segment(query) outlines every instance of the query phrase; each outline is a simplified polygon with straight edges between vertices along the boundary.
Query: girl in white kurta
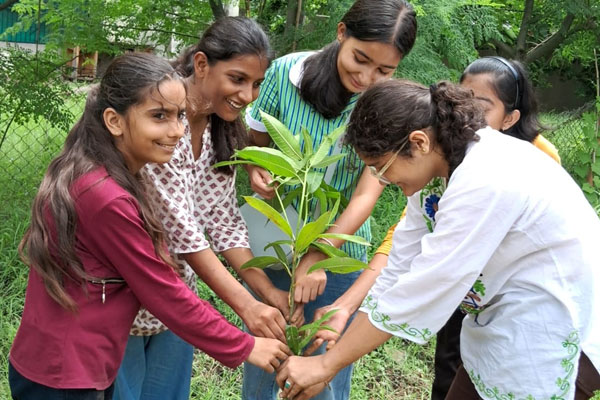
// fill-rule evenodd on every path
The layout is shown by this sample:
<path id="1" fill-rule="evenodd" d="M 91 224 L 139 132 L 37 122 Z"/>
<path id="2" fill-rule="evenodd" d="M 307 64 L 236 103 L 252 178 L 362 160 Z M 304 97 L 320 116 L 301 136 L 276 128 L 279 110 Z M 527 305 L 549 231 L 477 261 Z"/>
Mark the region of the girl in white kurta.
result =
<path id="1" fill-rule="evenodd" d="M 355 321 L 327 355 L 306 359 L 292 358 L 280 372 L 277 380 L 295 400 L 304 398 L 301 389 L 326 380 L 340 368 L 381 344 L 393 335 L 424 344 L 440 329 L 459 304 L 468 314 L 464 320 L 461 336 L 461 354 L 466 372 L 472 381 L 473 397 L 511 399 L 571 399 L 575 397 L 580 358 L 587 360 L 598 389 L 600 358 L 600 274 L 599 219 L 573 180 L 559 165 L 529 144 L 486 128 L 480 111 L 475 107 L 470 94 L 454 85 L 443 83 L 430 89 L 405 81 L 388 81 L 366 92 L 357 104 L 348 128 L 347 139 L 377 177 L 400 186 L 409 198 L 407 216 L 396 228 L 388 263 L 365 300 Z M 430 233 L 420 211 L 420 200 L 416 194 L 434 177 L 447 178 L 447 187 L 438 204 L 435 231 Z M 467 398 L 451 389 L 448 398 Z"/>

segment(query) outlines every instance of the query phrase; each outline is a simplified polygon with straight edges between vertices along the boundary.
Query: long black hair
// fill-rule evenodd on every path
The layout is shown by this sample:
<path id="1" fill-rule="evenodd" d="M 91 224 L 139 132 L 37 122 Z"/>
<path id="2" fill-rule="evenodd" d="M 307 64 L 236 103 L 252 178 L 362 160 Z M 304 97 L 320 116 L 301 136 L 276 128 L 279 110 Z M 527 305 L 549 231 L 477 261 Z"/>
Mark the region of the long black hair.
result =
<path id="1" fill-rule="evenodd" d="M 407 55 L 414 45 L 417 29 L 416 14 L 412 7 L 405 0 L 357 0 L 341 19 L 346 27 L 346 37 L 352 37 L 362 41 L 373 41 L 394 45 L 403 57 Z M 304 101 L 313 106 L 315 110 L 328 119 L 334 118 L 340 115 L 350 100 L 352 93 L 345 88 L 341 82 L 337 68 L 337 59 L 340 47 L 340 43 L 336 40 L 306 60 L 302 80 L 300 86 L 300 94 Z"/>
<path id="2" fill-rule="evenodd" d="M 147 53 L 130 53 L 115 59 L 108 67 L 99 85 L 92 89 L 88 96 L 83 114 L 68 134 L 62 152 L 50 164 L 33 203 L 31 222 L 19 247 L 22 259 L 41 276 L 48 294 L 61 306 L 75 312 L 78 306 L 65 290 L 65 279 L 71 279 L 82 286 L 89 277 L 76 253 L 77 214 L 71 188 L 76 179 L 98 167 L 104 167 L 112 179 L 137 200 L 146 230 L 152 239 L 157 254 L 166 262 L 170 263 L 170 257 L 164 252 L 162 227 L 155 217 L 144 195 L 143 186 L 137 176 L 129 171 L 122 153 L 117 148 L 113 137 L 104 123 L 103 113 L 108 107 L 125 116 L 131 107 L 144 101 L 149 94 L 160 93 L 159 85 L 166 80 L 182 79 L 166 60 Z M 51 216 L 51 225 L 47 216 Z"/>
<path id="3" fill-rule="evenodd" d="M 369 157 L 379 157 L 387 153 L 397 151 L 408 139 L 408 135 L 415 130 L 430 130 L 443 153 L 451 174 L 464 158 L 467 146 L 472 140 L 479 140 L 476 131 L 486 126 L 484 115 L 476 104 L 470 91 L 448 82 L 441 82 L 428 88 L 420 84 L 404 80 L 389 80 L 376 84 L 365 92 L 359 99 L 351 115 L 345 139 L 346 143 L 352 145 L 359 154 Z M 405 146 L 400 155 L 406 157 L 412 157 L 410 146 Z"/>
<path id="4" fill-rule="evenodd" d="M 267 36 L 260 26 L 253 20 L 245 17 L 222 17 L 213 23 L 204 33 L 198 43 L 188 48 L 172 65 L 185 77 L 191 76 L 194 72 L 194 55 L 200 51 L 206 55 L 209 66 L 221 61 L 226 61 L 239 56 L 248 55 L 256 55 L 270 62 L 274 58 Z M 216 156 L 216 162 L 229 160 L 235 150 L 246 146 L 248 140 L 247 131 L 240 117 L 231 122 L 223 120 L 217 114 L 212 114 L 210 118 L 211 124 L 211 136 Z M 233 168 L 226 166 L 218 169 L 226 173 L 233 174 Z"/>
<path id="5" fill-rule="evenodd" d="M 467 66 L 460 79 L 461 84 L 468 75 L 488 74 L 492 76 L 492 88 L 504 106 L 505 113 L 509 113 L 515 110 L 520 110 L 520 118 L 514 125 L 502 132 L 514 137 L 531 142 L 535 139 L 544 126 L 538 120 L 537 103 L 532 86 L 528 78 L 527 72 L 521 63 L 515 60 L 508 60 L 501 57 L 485 57 L 476 60 Z"/>

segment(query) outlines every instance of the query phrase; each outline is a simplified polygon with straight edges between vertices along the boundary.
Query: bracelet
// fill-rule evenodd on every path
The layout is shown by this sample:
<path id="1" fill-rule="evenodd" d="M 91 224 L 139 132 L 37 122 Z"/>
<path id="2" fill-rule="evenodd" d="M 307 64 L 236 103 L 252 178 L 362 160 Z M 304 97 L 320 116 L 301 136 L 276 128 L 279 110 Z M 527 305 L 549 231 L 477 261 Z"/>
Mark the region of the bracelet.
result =
<path id="1" fill-rule="evenodd" d="M 329 245 L 333 247 L 337 247 L 327 238 L 322 237 L 318 239 L 318 241 L 322 241 Z"/>

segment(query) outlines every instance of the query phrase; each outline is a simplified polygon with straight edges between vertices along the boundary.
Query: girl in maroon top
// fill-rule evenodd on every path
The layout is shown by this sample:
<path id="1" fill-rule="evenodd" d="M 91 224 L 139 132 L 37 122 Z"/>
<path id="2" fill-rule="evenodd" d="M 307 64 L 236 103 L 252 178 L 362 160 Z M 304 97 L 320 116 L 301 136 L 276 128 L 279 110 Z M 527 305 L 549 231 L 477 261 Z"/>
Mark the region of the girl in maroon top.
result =
<path id="1" fill-rule="evenodd" d="M 290 352 L 279 340 L 252 337 L 231 325 L 207 303 L 199 299 L 176 274 L 163 242 L 161 228 L 144 197 L 138 173 L 143 164 L 168 162 L 178 141 L 182 137 L 186 92 L 181 79 L 166 61 L 148 54 L 129 54 L 116 59 L 108 68 L 99 86 L 90 92 L 83 115 L 68 135 L 63 151 L 50 165 L 34 201 L 31 223 L 19 248 L 30 270 L 22 320 L 10 353 L 9 380 L 13 399 L 52 399 L 75 395 L 79 399 L 111 399 L 114 380 L 122 358 L 131 325 L 140 305 L 147 308 L 179 336 L 229 367 L 234 367 L 246 360 L 272 372 Z"/>

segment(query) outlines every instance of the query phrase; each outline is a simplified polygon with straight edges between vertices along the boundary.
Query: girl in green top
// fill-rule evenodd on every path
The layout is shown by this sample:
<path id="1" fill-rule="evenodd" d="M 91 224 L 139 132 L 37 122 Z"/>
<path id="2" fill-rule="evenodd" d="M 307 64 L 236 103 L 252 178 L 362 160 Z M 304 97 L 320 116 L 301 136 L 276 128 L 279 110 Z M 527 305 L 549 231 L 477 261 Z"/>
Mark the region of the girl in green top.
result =
<path id="1" fill-rule="evenodd" d="M 254 144 L 266 146 L 271 143 L 258 111 L 267 112 L 280 120 L 295 134 L 304 126 L 310 133 L 317 147 L 324 136 L 346 122 L 359 94 L 378 81 L 390 78 L 401 59 L 408 54 L 414 43 L 417 29 L 415 11 L 403 0 L 357 0 L 338 24 L 336 40 L 318 52 L 308 52 L 289 54 L 274 61 L 266 74 L 258 98 L 247 113 L 246 118 Z M 332 233 L 358 234 L 370 240 L 370 227 L 367 219 L 384 187 L 364 169 L 364 165 L 352 151 L 339 162 L 329 183 L 350 200 L 348 206 L 328 231 Z M 308 268 L 324 256 L 318 252 L 309 252 L 303 259 L 296 273 L 295 302 L 306 305 L 304 312 L 305 319 L 310 321 L 316 308 L 331 303 L 353 283 L 358 274 L 331 275 L 322 271 L 306 275 Z M 277 392 L 274 376 L 246 364 L 244 376 L 243 399 L 274 399 Z M 345 399 L 349 397 L 351 367 L 340 373 L 320 395 L 318 399 Z M 248 167 L 252 188 L 262 197 L 271 198 L 274 194 L 269 173 L 257 167 Z M 366 249 L 334 238 L 333 243 L 355 258 L 366 260 Z M 289 278 L 284 271 L 266 271 L 277 288 L 289 290 Z"/>

